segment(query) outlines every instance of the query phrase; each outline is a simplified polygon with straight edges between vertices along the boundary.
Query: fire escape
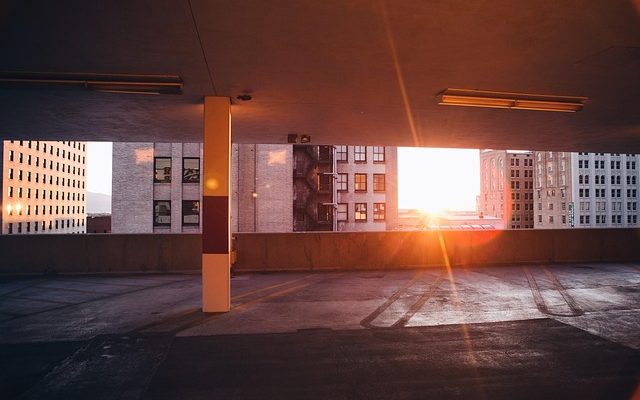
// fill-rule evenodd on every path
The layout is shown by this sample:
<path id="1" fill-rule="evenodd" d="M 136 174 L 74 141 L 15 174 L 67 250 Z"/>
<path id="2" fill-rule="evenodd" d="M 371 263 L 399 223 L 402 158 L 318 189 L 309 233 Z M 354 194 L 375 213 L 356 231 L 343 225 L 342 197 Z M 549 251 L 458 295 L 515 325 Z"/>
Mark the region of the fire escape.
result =
<path id="1" fill-rule="evenodd" d="M 333 146 L 294 145 L 294 152 L 295 165 L 293 177 L 294 181 L 294 231 L 332 231 L 334 227 L 334 168 Z"/>

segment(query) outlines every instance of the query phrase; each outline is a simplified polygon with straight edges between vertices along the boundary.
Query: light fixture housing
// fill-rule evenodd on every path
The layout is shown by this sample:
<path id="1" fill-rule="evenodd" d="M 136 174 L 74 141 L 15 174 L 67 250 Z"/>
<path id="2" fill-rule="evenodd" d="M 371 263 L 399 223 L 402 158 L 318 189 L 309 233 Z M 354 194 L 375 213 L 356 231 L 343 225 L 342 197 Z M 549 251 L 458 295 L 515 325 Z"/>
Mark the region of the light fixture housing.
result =
<path id="1" fill-rule="evenodd" d="M 179 75 L 163 75 L 117 74 L 77 73 L 33 72 L 0 72 L 0 86 L 15 87 L 53 87 L 82 89 L 118 93 L 154 95 L 167 94 L 182 94 L 183 82 Z"/>
<path id="2" fill-rule="evenodd" d="M 581 111 L 588 98 L 579 96 L 565 96 L 493 91 L 466 89 L 460 89 L 448 88 L 437 94 L 438 101 L 438 105 L 492 108 L 561 112 L 574 112 Z"/>
<path id="3" fill-rule="evenodd" d="M 300 143 L 310 143 L 311 141 L 311 136 L 309 135 L 301 135 L 300 138 Z"/>

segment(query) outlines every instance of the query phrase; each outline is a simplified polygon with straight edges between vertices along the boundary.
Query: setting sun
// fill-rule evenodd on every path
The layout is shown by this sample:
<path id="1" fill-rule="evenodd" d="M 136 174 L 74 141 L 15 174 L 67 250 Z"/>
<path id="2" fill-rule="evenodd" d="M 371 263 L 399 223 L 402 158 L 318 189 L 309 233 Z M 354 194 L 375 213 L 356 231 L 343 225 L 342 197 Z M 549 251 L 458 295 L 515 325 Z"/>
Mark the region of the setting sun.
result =
<path id="1" fill-rule="evenodd" d="M 435 214 L 445 210 L 460 211 L 476 210 L 476 197 L 480 192 L 479 159 L 479 151 L 474 149 L 413 148 L 398 148 L 398 174 L 399 208 L 404 209 L 418 209 L 426 213 Z"/>

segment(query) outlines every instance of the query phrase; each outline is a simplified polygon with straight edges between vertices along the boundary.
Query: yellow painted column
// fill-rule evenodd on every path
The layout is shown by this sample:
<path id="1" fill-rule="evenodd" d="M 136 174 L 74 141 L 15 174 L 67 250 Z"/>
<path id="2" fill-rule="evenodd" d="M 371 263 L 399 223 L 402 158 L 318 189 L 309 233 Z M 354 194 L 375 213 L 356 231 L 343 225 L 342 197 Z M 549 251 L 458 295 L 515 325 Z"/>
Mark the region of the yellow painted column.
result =
<path id="1" fill-rule="evenodd" d="M 202 282 L 203 312 L 226 312 L 230 310 L 230 248 L 231 244 L 230 203 L 230 171 L 231 149 L 231 118 L 229 98 L 221 97 L 205 97 L 204 104 L 203 167 L 202 240 Z"/>

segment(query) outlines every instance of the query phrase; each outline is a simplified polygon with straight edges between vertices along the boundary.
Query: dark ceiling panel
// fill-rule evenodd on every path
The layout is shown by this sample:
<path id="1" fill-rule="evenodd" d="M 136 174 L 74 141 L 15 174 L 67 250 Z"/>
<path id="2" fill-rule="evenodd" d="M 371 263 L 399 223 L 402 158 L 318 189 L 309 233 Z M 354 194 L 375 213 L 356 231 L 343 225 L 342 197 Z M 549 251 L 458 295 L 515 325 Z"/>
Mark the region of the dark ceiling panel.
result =
<path id="1" fill-rule="evenodd" d="M 251 92 L 252 100 L 233 105 L 233 139 L 238 142 L 285 143 L 288 132 L 311 134 L 314 143 L 350 143 L 603 151 L 640 151 L 638 49 L 640 45 L 640 19 L 632 2 L 620 0 L 514 1 L 437 1 L 311 0 L 231 1 L 191 0 L 193 15 L 188 1 L 169 0 L 153 2 L 139 0 L 100 2 L 73 0 L 53 2 L 23 0 L 9 3 L 0 19 L 0 70 L 160 74 L 177 74 L 184 80 L 184 95 L 159 97 L 64 91 L 0 89 L 0 118 L 3 136 L 22 135 L 82 137 L 88 139 L 142 141 L 176 141 L 201 140 L 201 97 L 213 94 L 232 97 Z M 590 97 L 582 111 L 572 114 L 517 110 L 462 108 L 437 105 L 436 94 L 448 87 Z"/>

